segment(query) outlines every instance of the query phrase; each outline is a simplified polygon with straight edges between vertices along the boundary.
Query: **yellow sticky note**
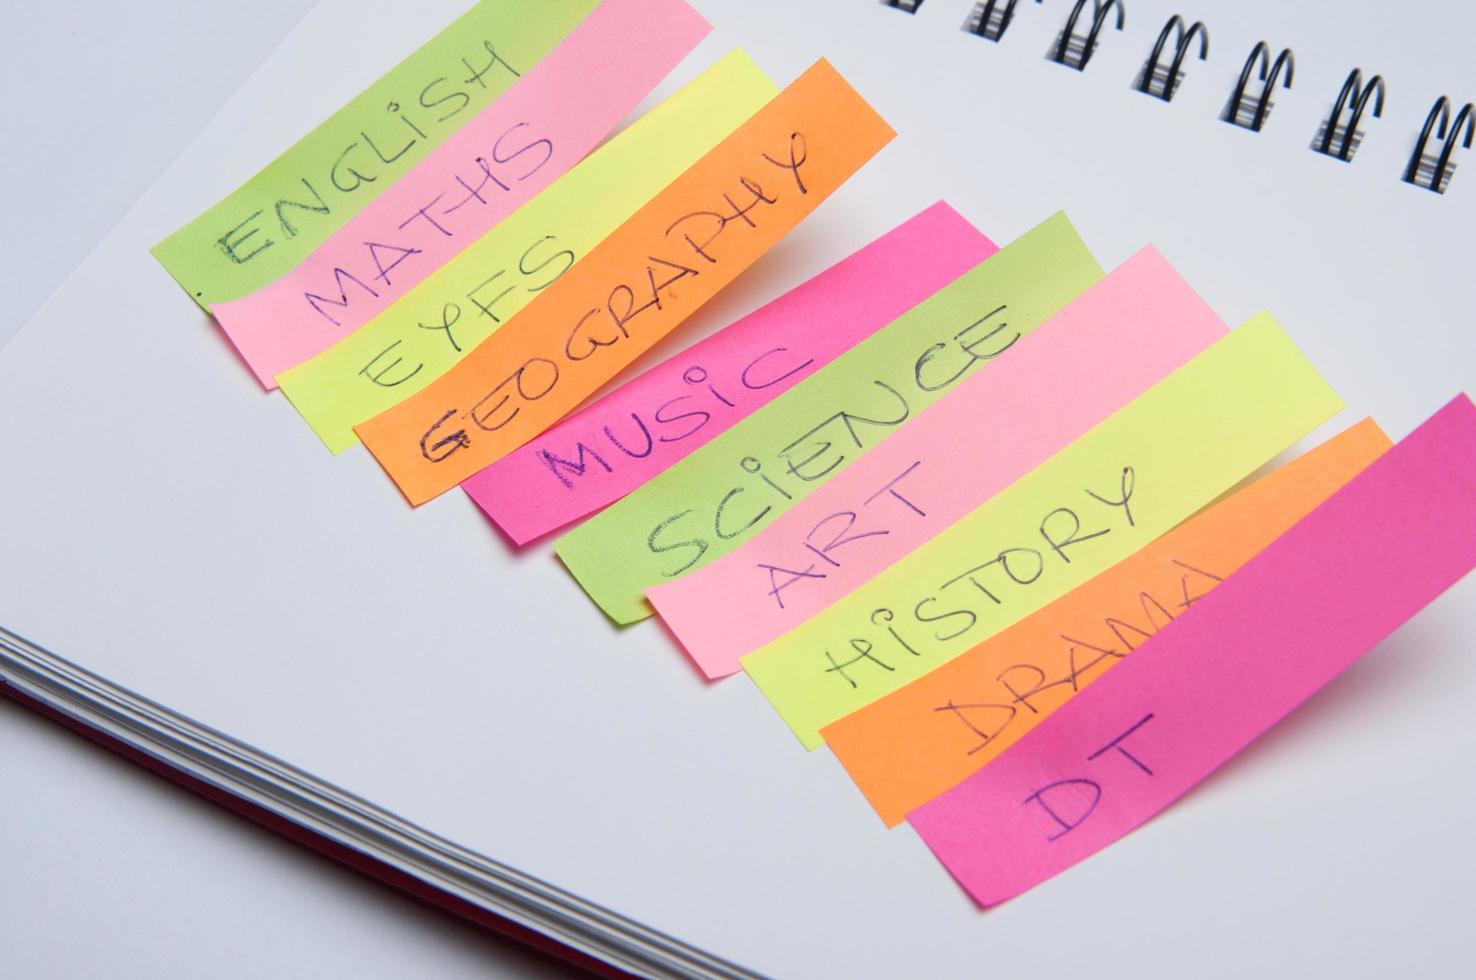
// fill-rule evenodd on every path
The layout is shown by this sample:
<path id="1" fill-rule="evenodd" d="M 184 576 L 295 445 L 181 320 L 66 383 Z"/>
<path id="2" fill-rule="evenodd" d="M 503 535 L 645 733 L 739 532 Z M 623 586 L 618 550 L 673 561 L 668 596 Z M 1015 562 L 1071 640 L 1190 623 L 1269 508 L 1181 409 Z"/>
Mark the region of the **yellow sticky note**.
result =
<path id="1" fill-rule="evenodd" d="M 900 688 L 1097 575 L 1165 533 L 1341 409 L 1342 402 L 1269 316 L 1261 313 L 1034 470 L 874 579 L 799 627 L 742 659 L 742 665 L 807 748 L 821 745 L 820 728 Z"/>
<path id="2" fill-rule="evenodd" d="M 821 58 L 595 247 L 585 258 L 427 389 L 354 428 L 409 504 L 416 507 L 451 489 L 547 430 L 686 320 L 797 225 L 884 146 L 896 134 L 828 61 Z"/>
<path id="3" fill-rule="evenodd" d="M 777 88 L 742 51 L 733 51 L 590 156 L 372 320 L 328 350 L 275 377 L 288 399 L 333 453 L 338 453 L 358 443 L 353 428 L 428 386 L 495 331 L 503 323 L 775 95 Z"/>

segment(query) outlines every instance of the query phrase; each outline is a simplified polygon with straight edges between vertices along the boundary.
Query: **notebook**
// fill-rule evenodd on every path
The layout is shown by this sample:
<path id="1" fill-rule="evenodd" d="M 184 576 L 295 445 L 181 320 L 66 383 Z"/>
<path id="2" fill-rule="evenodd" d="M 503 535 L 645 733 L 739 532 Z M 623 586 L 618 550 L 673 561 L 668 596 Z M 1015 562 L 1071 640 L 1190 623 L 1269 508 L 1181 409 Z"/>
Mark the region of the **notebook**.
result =
<path id="1" fill-rule="evenodd" d="M 491 914 L 594 964 L 645 975 L 939 975 L 951 973 L 1373 971 L 1456 961 L 1455 889 L 1473 870 L 1461 837 L 1472 736 L 1460 695 L 1474 680 L 1464 641 L 1476 626 L 1476 586 L 1466 580 L 1249 756 L 1095 860 L 1003 907 L 981 914 L 906 828 L 886 831 L 827 753 L 803 753 L 747 680 L 705 684 L 652 623 L 617 631 L 583 596 L 544 543 L 515 555 L 459 493 L 410 511 L 362 448 L 331 458 L 280 397 L 264 395 L 211 324 L 155 264 L 147 249 L 254 171 L 264 146 L 285 146 L 388 67 L 410 46 L 377 35 L 447 24 L 463 5 L 441 1 L 360 29 L 377 37 L 361 51 L 339 43 L 348 5 L 324 0 L 0 354 L 0 455 L 7 463 L 0 522 L 0 609 L 6 686 L 238 801 L 471 916 Z M 1476 175 L 1457 148 L 1441 194 L 1402 180 L 1431 104 L 1475 97 L 1463 46 L 1471 14 L 1406 6 L 1396 19 L 1375 6 L 1131 3 L 1119 32 L 1109 11 L 1081 70 L 1054 62 L 1072 5 L 1018 3 L 998 40 L 986 38 L 1001 15 L 942 0 L 914 4 L 745 2 L 696 4 L 716 30 L 645 103 L 646 108 L 736 44 L 782 83 L 826 55 L 898 130 L 898 139 L 783 242 L 653 353 L 673 353 L 814 274 L 942 196 L 1000 243 L 1064 207 L 1106 268 L 1153 242 L 1229 323 L 1269 308 L 1351 407 L 1327 431 L 1371 413 L 1397 438 L 1471 381 L 1472 236 Z M 1245 59 L 1259 41 L 1296 52 L 1293 85 L 1276 90 L 1259 132 L 1223 121 Z M 1385 80 L 1382 114 L 1366 108 L 1349 162 L 1314 150 L 1350 69 Z M 1175 12 L 1207 26 L 1208 58 L 1193 43 L 1176 81 L 1143 68 L 1160 30 Z M 1067 61 L 1085 53 L 1089 5 L 1066 40 Z M 1170 101 L 1134 89 L 1144 74 Z"/>

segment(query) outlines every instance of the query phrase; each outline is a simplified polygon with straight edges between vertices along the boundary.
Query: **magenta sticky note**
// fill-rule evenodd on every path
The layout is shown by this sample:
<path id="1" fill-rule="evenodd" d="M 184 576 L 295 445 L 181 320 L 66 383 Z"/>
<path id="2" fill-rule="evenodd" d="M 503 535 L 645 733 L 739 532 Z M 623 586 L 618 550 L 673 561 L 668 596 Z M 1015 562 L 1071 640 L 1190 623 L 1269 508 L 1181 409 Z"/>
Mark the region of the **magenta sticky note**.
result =
<path id="1" fill-rule="evenodd" d="M 504 93 L 320 245 L 290 273 L 244 297 L 212 306 L 211 311 L 264 387 L 275 388 L 274 376 L 317 354 L 381 313 L 420 281 L 538 193 L 590 152 L 710 30 L 708 23 L 683 0 L 604 0 L 559 44 Z M 360 145 L 350 147 L 334 170 L 335 180 L 361 181 L 349 155 L 381 151 Z"/>
<path id="2" fill-rule="evenodd" d="M 1476 407 L 1464 394 L 1455 399 L 1145 644 L 971 778 L 912 812 L 907 820 L 975 900 L 986 907 L 1013 897 L 1094 853 L 1145 822 L 1215 770 L 1476 566 Z"/>
<path id="3" fill-rule="evenodd" d="M 559 528 L 621 498 L 787 390 L 997 251 L 997 247 L 944 202 L 938 202 L 818 275 L 696 345 L 649 370 L 462 483 L 467 493 L 513 541 L 520 545 Z"/>
<path id="4" fill-rule="evenodd" d="M 1141 251 L 1015 345 L 1002 369 L 977 373 L 731 553 L 684 576 L 646 590 L 652 605 L 703 672 L 714 679 L 739 670 L 738 658 L 779 637 L 853 591 L 1027 473 L 1225 335 L 1227 327 L 1155 249 Z"/>

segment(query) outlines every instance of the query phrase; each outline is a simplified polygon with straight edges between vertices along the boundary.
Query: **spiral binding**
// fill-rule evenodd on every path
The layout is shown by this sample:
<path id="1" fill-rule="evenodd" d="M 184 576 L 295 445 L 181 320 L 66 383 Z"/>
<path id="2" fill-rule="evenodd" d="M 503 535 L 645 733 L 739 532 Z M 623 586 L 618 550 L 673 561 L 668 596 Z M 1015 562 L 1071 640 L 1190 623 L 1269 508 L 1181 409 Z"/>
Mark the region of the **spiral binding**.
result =
<path id="1" fill-rule="evenodd" d="M 1123 29 L 1125 13 L 1123 4 L 1116 0 L 1092 0 L 1092 21 L 1085 33 L 1078 33 L 1078 23 L 1088 0 L 1077 0 L 1048 57 L 1052 61 L 1078 71 L 1084 70 L 1096 49 L 1099 35 L 1106 25 L 1109 13 L 1116 11 L 1115 27 L 1118 32 Z"/>
<path id="2" fill-rule="evenodd" d="M 1358 127 L 1371 98 L 1373 102 L 1372 115 L 1376 119 L 1382 116 L 1386 87 L 1382 76 L 1374 75 L 1365 83 L 1360 69 L 1355 68 L 1348 75 L 1340 91 L 1336 102 L 1328 118 L 1320 125 L 1311 148 L 1317 152 L 1349 163 L 1362 139 L 1362 134 Z"/>
<path id="3" fill-rule="evenodd" d="M 975 3 L 963 26 L 964 31 L 997 43 L 1000 40 L 1013 18 L 1017 0 L 1008 0 L 1003 5 L 996 0 L 987 0 L 987 2 Z M 1035 0 L 1038 4 L 1044 0 Z"/>
<path id="4" fill-rule="evenodd" d="M 1273 106 L 1272 95 L 1278 80 L 1285 70 L 1282 86 L 1289 90 L 1293 83 L 1295 62 L 1292 50 L 1283 48 L 1273 62 L 1270 58 L 1269 45 L 1264 41 L 1259 41 L 1245 62 L 1235 90 L 1222 118 L 1226 122 L 1257 132 L 1261 130 Z M 1247 89 L 1253 69 L 1258 71 L 1259 80 L 1263 83 L 1260 94 L 1253 99 Z"/>
<path id="5" fill-rule="evenodd" d="M 1454 123 L 1450 123 L 1450 103 L 1448 97 L 1442 95 L 1435 102 L 1427 117 L 1403 177 L 1404 182 L 1438 193 L 1443 194 L 1455 167 L 1452 156 L 1464 128 L 1464 139 L 1461 143 L 1467 150 L 1472 146 L 1473 133 L 1476 129 L 1476 106 L 1467 102 L 1455 117 Z M 1435 154 L 1426 153 L 1432 134 L 1441 142 L 1441 149 Z"/>
<path id="6" fill-rule="evenodd" d="M 1456 149 L 1470 149 L 1476 140 L 1476 106 L 1469 102 L 1453 113 L 1450 97 L 1442 95 L 1432 105 L 1400 179 L 1403 183 L 1442 195 L 1448 191 L 1456 172 Z M 1388 85 L 1377 73 L 1365 80 L 1361 68 L 1349 72 L 1327 117 L 1321 121 L 1309 147 L 1316 153 L 1350 164 L 1365 136 L 1361 126 L 1366 118 L 1381 119 Z M 1277 84 L 1290 91 L 1295 77 L 1295 59 L 1291 48 L 1284 48 L 1272 59 L 1269 42 L 1259 41 L 1245 59 L 1235 88 L 1219 119 L 1238 128 L 1259 134 L 1270 116 Z M 1185 65 L 1196 41 L 1198 61 L 1209 60 L 1209 30 L 1200 20 L 1187 25 L 1177 13 L 1166 22 L 1133 84 L 1135 90 L 1170 103 L 1182 81 Z M 1081 72 L 1087 67 L 1109 23 L 1120 33 L 1126 24 L 1122 0 L 1091 0 L 1090 22 L 1084 21 L 1088 0 L 1077 0 L 1046 56 L 1049 60 Z M 998 43 L 1014 18 L 1019 0 L 988 0 L 975 3 L 961 28 L 965 32 Z M 914 14 L 924 0 L 879 0 L 882 5 Z"/>
<path id="7" fill-rule="evenodd" d="M 1171 101 L 1178 85 L 1183 62 L 1196 36 L 1199 42 L 1198 60 L 1205 61 L 1208 54 L 1208 33 L 1203 23 L 1197 20 L 1186 30 L 1182 16 L 1175 14 L 1170 18 L 1161 31 L 1150 56 L 1144 66 L 1134 87 L 1139 91 L 1164 101 Z M 1171 61 L 1166 66 L 1159 63 L 1171 34 L 1175 40 L 1175 49 Z"/>

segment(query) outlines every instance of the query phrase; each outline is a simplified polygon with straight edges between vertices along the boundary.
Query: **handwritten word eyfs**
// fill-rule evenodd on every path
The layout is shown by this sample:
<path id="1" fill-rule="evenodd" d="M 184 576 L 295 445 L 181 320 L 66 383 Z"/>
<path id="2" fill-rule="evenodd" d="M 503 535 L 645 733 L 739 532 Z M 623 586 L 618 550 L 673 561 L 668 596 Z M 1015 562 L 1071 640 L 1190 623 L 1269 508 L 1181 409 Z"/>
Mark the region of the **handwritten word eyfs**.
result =
<path id="1" fill-rule="evenodd" d="M 214 305 L 211 311 L 263 384 L 271 388 L 273 376 L 315 355 L 364 324 L 550 184 L 588 153 L 710 29 L 684 0 L 606 0 L 516 84 L 372 201 L 283 277 L 239 300 Z M 350 166 L 340 187 L 347 190 L 368 179 Z"/>
<path id="2" fill-rule="evenodd" d="M 537 436 L 670 331 L 767 250 L 893 136 L 892 131 L 828 63 L 821 60 L 689 170 L 436 383 L 355 430 L 413 505 L 432 498 Z"/>
<path id="3" fill-rule="evenodd" d="M 1341 402 L 1270 317 L 1263 314 L 1237 329 L 915 551 L 816 616 L 741 660 L 744 668 L 807 747 L 820 745 L 820 728 L 906 685 L 1116 564 L 1191 515 L 1340 409 Z"/>
<path id="4" fill-rule="evenodd" d="M 616 622 L 632 622 L 651 614 L 643 590 L 703 566 L 734 549 L 909 421 L 984 364 L 997 359 L 1102 275 L 1101 271 L 1064 215 L 1056 215 L 978 265 L 665 472 L 563 537 L 556 551 L 592 599 Z M 1007 357 L 989 371 L 1009 370 Z"/>
<path id="5" fill-rule="evenodd" d="M 573 521 L 621 497 L 708 442 L 922 300 L 996 250 L 992 243 L 941 201 L 815 277 L 693 347 L 655 367 L 466 481 L 462 487 L 515 542 L 521 544 Z"/>
<path id="6" fill-rule="evenodd" d="M 1014 346 L 1007 367 L 973 374 L 951 393 L 731 553 L 685 575 L 647 590 L 648 598 L 703 671 L 712 678 L 736 671 L 739 659 L 829 606 L 957 521 L 1220 338 L 1227 329 L 1159 254 L 1150 249 L 1139 253 Z"/>
<path id="7" fill-rule="evenodd" d="M 339 452 L 357 443 L 353 428 L 428 386 L 490 335 L 770 99 L 778 90 L 745 54 L 737 50 L 720 59 L 698 77 L 584 159 L 560 179 L 417 285 L 381 314 L 322 353 L 276 378 L 296 409 L 332 451 Z"/>
<path id="8" fill-rule="evenodd" d="M 549 0 L 533 18 L 517 5 L 483 1 L 376 81 L 215 206 L 153 248 L 153 255 L 202 308 L 238 299 L 281 277 L 461 126 L 481 112 L 535 64 L 597 6 L 596 0 Z"/>
<path id="9" fill-rule="evenodd" d="M 1172 628 L 1153 637 L 980 771 L 908 815 L 910 824 L 979 904 L 992 905 L 1018 894 L 1094 853 L 1150 819 L 1260 735 L 1476 566 L 1476 407 L 1462 395 L 1365 469 L 1179 616 Z"/>
<path id="10" fill-rule="evenodd" d="M 1391 443 L 1372 421 L 1367 419 L 1193 517 L 1103 573 L 937 669 L 822 729 L 823 738 L 888 825 L 899 823 L 907 813 L 988 764 L 1125 657 L 1141 647 L 1385 451 Z"/>

